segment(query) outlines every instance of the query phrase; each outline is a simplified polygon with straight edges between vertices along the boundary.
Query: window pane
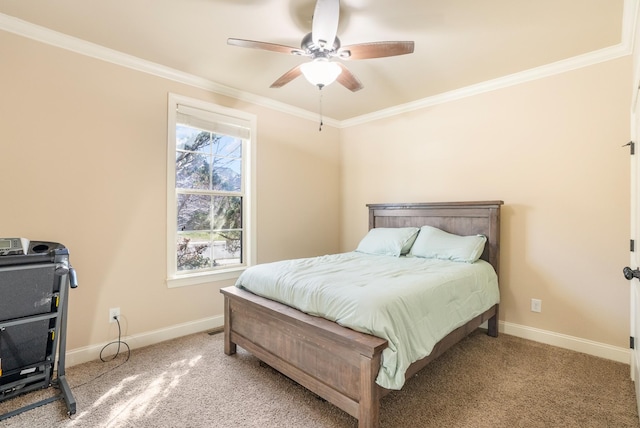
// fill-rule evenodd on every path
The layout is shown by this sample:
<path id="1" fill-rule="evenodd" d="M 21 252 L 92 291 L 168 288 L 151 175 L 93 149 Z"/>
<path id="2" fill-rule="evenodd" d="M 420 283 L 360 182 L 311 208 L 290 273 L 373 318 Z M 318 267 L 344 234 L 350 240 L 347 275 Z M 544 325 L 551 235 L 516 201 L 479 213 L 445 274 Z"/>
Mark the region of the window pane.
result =
<path id="1" fill-rule="evenodd" d="M 242 163 L 241 159 L 215 157 L 213 165 L 213 190 L 236 192 L 240 192 L 242 188 L 242 175 L 241 173 Z"/>
<path id="2" fill-rule="evenodd" d="M 242 228 L 242 197 L 216 196 L 213 199 L 213 213 L 214 224 L 212 229 L 217 230 L 223 230 L 238 229 Z"/>
<path id="3" fill-rule="evenodd" d="M 177 230 L 180 231 L 207 230 L 211 229 L 211 203 L 212 197 L 209 195 L 179 194 L 177 197 Z"/>
<path id="4" fill-rule="evenodd" d="M 177 243 L 177 267 L 178 271 L 191 270 L 207 269 L 212 267 L 211 250 L 211 246 L 208 232 L 207 235 L 207 239 L 203 241 L 192 235 L 188 234 L 179 235 Z"/>
<path id="5" fill-rule="evenodd" d="M 234 231 L 223 231 L 214 234 L 213 248 L 214 265 L 224 265 L 237 264 L 242 262 L 242 232 L 238 230 Z"/>
<path id="6" fill-rule="evenodd" d="M 198 129 L 183 125 L 176 125 L 176 149 L 179 150 L 198 151 L 203 152 L 210 152 L 212 141 L 211 133 L 207 131 L 203 131 Z"/>
<path id="7" fill-rule="evenodd" d="M 188 189 L 210 189 L 211 177 L 211 170 L 210 165 L 211 163 L 210 156 L 203 154 L 191 152 L 177 152 L 176 157 L 176 187 Z"/>
<path id="8" fill-rule="evenodd" d="M 242 139 L 226 136 L 222 136 L 216 135 L 216 140 L 213 146 L 213 153 L 218 156 L 223 156 L 230 157 L 241 158 L 242 154 Z"/>

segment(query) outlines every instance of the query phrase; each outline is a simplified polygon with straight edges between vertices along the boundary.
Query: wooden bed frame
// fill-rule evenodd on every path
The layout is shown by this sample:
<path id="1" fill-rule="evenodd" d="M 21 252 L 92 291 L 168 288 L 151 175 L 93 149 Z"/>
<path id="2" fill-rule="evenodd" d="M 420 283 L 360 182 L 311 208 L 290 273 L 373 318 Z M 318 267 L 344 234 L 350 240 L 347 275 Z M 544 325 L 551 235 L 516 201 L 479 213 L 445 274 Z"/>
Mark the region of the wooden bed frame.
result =
<path id="1" fill-rule="evenodd" d="M 358 428 L 375 428 L 379 426 L 380 398 L 392 391 L 381 387 L 375 382 L 381 362 L 381 353 L 387 346 L 386 340 L 352 330 L 325 319 L 308 315 L 290 307 L 231 286 L 223 289 L 225 318 L 224 335 L 224 352 L 228 355 L 235 354 L 237 344 L 267 364 L 358 419 Z M 492 264 L 499 274 L 500 207 L 503 201 L 479 202 L 380 204 L 369 204 L 369 228 L 382 227 L 400 227 L 430 225 L 452 233 L 463 235 L 483 234 L 488 238 L 482 258 Z M 438 342 L 429 356 L 412 364 L 406 374 L 406 380 L 480 326 L 483 322 L 488 321 L 488 335 L 498 336 L 498 304 L 451 333 Z"/>

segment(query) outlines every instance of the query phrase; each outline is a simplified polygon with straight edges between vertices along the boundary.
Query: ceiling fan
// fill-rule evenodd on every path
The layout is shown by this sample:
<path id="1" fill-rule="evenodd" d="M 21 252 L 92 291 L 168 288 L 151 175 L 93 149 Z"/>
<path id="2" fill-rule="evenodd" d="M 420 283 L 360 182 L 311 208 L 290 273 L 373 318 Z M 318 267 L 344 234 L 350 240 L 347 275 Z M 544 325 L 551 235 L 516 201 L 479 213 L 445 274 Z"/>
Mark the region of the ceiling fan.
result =
<path id="1" fill-rule="evenodd" d="M 302 74 L 313 84 L 321 88 L 337 80 L 341 85 L 354 92 L 363 88 L 362 82 L 342 64 L 331 59 L 350 60 L 368 59 L 410 54 L 414 49 L 414 41 L 388 41 L 361 43 L 342 47 L 337 34 L 340 4 L 339 0 L 317 0 L 312 21 L 312 31 L 303 37 L 300 48 L 271 43 L 233 38 L 226 40 L 229 45 L 266 50 L 281 53 L 309 57 L 311 61 L 298 65 L 285 73 L 272 84 L 271 88 L 279 88 L 290 82 Z"/>

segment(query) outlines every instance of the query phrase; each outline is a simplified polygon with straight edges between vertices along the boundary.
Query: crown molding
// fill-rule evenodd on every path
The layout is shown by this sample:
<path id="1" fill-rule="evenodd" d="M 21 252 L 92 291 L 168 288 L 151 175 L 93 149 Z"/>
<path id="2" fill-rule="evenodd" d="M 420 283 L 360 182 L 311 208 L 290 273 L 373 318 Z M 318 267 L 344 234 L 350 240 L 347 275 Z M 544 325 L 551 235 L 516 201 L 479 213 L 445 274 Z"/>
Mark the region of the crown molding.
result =
<path id="1" fill-rule="evenodd" d="M 233 88 L 187 73 L 111 49 L 27 22 L 0 12 L 0 29 L 31 39 L 87 56 L 194 87 L 202 89 L 305 119 L 315 121 L 318 116 L 316 112 L 312 112 L 264 97 Z M 617 45 L 520 72 L 465 87 L 371 113 L 340 121 L 329 117 L 324 118 L 325 124 L 336 128 L 346 128 L 453 101 L 551 76 L 622 57 L 631 54 L 633 48 L 639 0 L 624 0 L 621 42 Z"/>
<path id="2" fill-rule="evenodd" d="M 498 78 L 436 95 L 353 118 L 341 121 L 341 129 L 370 122 L 429 107 L 481 94 L 570 71 L 625 56 L 630 54 L 628 47 L 621 44 L 610 48 L 606 48 L 586 54 Z"/>
<path id="3" fill-rule="evenodd" d="M 540 79 L 626 56 L 631 54 L 633 49 L 639 0 L 625 0 L 623 7 L 621 42 L 617 45 L 577 56 L 542 66 L 487 81 L 443 93 L 386 109 L 381 110 L 368 114 L 341 121 L 340 127 L 345 128 L 362 124 L 429 107 L 504 88 Z"/>
<path id="4" fill-rule="evenodd" d="M 31 23 L 5 14 L 0 13 L 0 30 L 8 32 L 46 44 L 138 71 L 233 98 L 305 119 L 314 121 L 318 119 L 319 114 L 284 103 L 233 88 L 187 73 L 130 55 L 40 26 Z M 323 121 L 327 126 L 339 127 L 340 121 L 324 116 Z"/>

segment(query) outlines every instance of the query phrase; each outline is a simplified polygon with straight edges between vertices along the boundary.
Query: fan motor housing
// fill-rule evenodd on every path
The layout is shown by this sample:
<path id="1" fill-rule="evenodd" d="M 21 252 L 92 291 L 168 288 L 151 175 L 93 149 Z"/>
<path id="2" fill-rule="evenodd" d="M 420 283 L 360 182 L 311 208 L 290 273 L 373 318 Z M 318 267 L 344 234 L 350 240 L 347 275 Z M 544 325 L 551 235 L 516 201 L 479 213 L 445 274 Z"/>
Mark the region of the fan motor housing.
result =
<path id="1" fill-rule="evenodd" d="M 307 52 L 315 56 L 319 52 L 337 52 L 341 45 L 339 38 L 335 37 L 332 49 L 328 50 L 314 44 L 312 37 L 312 33 L 307 33 L 303 38 L 301 44 L 301 48 Z"/>

